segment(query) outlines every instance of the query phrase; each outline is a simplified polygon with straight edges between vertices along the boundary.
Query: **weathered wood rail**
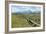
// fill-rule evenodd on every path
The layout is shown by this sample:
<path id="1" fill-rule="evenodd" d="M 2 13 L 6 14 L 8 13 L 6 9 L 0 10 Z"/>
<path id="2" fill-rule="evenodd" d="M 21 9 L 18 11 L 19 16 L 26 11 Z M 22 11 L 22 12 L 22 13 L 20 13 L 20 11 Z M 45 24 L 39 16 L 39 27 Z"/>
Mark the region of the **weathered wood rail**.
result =
<path id="1" fill-rule="evenodd" d="M 32 23 L 32 26 L 37 26 L 35 25 L 39 26 L 41 25 L 37 23 L 30 19 L 25 16 L 23 16 L 27 21 L 29 24 Z"/>

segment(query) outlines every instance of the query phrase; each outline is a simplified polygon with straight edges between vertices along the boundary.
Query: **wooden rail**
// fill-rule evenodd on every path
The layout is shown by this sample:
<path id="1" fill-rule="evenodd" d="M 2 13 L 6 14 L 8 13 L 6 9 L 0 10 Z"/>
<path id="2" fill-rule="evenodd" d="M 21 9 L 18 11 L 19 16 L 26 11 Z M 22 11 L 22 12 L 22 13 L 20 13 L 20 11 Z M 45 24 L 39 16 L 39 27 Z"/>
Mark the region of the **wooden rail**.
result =
<path id="1" fill-rule="evenodd" d="M 41 25 L 37 23 L 30 19 L 25 16 L 23 17 L 30 23 L 34 23 L 31 25 L 35 25 L 39 26 Z"/>

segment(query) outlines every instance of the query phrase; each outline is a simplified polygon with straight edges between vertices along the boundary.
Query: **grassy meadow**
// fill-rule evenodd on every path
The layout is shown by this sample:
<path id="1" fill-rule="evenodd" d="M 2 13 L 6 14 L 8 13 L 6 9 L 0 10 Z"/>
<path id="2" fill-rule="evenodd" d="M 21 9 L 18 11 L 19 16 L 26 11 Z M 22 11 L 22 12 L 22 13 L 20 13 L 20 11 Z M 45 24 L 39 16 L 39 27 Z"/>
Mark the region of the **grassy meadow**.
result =
<path id="1" fill-rule="evenodd" d="M 12 28 L 19 28 L 19 27 L 39 27 L 40 24 L 40 14 L 12 14 L 12 17 L 11 17 L 12 20 L 11 21 L 12 21 Z M 34 24 L 33 22 L 35 22 Z M 33 20 L 31 21 L 31 20 Z M 34 21 L 32 22 L 32 21 Z M 37 25 L 38 24 L 38 25 Z"/>

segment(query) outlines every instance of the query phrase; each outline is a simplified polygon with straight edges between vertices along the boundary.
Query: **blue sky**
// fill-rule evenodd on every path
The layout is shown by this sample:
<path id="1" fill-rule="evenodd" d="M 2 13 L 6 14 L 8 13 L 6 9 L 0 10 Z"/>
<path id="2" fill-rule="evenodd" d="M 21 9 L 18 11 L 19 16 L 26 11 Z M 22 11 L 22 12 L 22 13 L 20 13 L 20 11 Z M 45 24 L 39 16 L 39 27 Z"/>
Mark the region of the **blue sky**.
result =
<path id="1" fill-rule="evenodd" d="M 16 12 L 18 12 L 29 11 L 29 10 L 33 12 L 37 11 L 41 11 L 41 8 L 40 7 L 32 6 L 11 6 L 12 9 L 11 9 L 13 13 Z"/>

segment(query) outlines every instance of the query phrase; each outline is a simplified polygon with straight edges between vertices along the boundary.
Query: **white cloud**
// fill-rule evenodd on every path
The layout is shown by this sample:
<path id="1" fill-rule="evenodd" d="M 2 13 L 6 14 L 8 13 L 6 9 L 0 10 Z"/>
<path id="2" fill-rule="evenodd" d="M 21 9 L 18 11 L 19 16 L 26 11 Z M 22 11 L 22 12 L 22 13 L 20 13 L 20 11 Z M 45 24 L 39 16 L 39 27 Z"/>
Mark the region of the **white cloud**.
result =
<path id="1" fill-rule="evenodd" d="M 18 12 L 29 11 L 29 10 L 33 12 L 36 11 L 40 11 L 42 9 L 40 7 L 30 6 L 20 6 L 16 7 L 12 7 L 12 12 Z"/>

